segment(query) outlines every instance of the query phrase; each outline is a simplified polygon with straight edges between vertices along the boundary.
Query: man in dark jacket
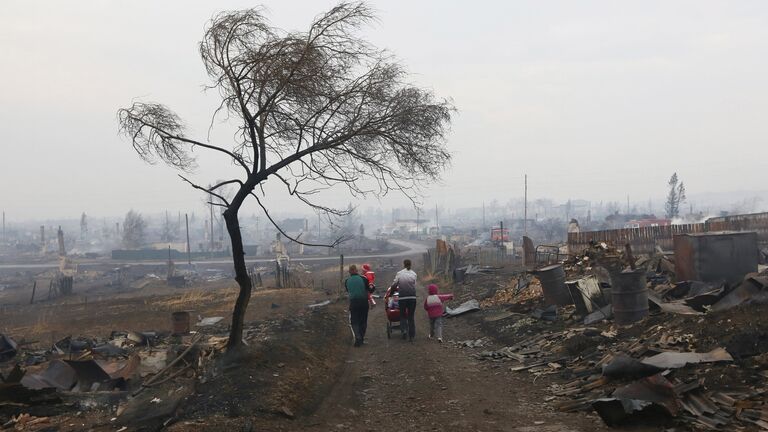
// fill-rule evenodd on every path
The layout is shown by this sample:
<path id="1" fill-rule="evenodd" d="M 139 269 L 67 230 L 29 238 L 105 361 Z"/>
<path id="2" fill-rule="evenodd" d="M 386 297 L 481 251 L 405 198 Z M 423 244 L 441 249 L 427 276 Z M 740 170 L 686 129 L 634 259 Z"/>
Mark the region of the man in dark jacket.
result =
<path id="1" fill-rule="evenodd" d="M 344 285 L 349 297 L 350 324 L 355 338 L 355 347 L 361 347 L 363 343 L 367 327 L 368 309 L 369 311 L 368 300 L 368 293 L 372 291 L 368 279 L 358 274 L 358 268 L 354 264 L 349 266 L 349 272 L 350 276 L 344 280 Z"/>

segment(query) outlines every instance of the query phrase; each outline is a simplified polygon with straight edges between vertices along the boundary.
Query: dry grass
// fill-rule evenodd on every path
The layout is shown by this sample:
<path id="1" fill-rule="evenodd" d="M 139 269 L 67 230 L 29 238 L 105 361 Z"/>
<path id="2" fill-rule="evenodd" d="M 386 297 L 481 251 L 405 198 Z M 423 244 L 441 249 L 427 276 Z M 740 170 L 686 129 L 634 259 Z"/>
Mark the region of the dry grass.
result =
<path id="1" fill-rule="evenodd" d="M 79 300 L 75 303 L 64 302 L 29 305 L 0 309 L 0 331 L 18 340 L 40 340 L 42 346 L 57 338 L 67 335 L 79 335 L 105 338 L 112 330 L 169 331 L 172 327 L 171 312 L 188 311 L 201 316 L 224 316 L 226 325 L 239 290 L 230 283 L 213 289 L 209 286 L 174 291 L 170 296 L 163 293 L 140 297 L 134 292 L 132 297 L 112 296 L 91 296 L 87 304 Z M 326 299 L 325 295 L 307 288 L 288 288 L 254 291 L 245 320 L 260 320 L 295 314 L 305 310 L 307 305 Z"/>
<path id="2" fill-rule="evenodd" d="M 33 335 L 37 335 L 49 332 L 50 324 L 49 316 L 52 316 L 52 311 L 45 309 L 37 316 L 37 322 L 29 328 L 28 332 Z"/>
<path id="3" fill-rule="evenodd" d="M 233 302 L 237 295 L 237 291 L 233 289 L 210 290 L 198 289 L 200 288 L 186 291 L 178 295 L 161 298 L 147 298 L 143 300 L 146 307 L 154 311 L 164 312 L 191 309 L 196 309 L 222 303 Z"/>

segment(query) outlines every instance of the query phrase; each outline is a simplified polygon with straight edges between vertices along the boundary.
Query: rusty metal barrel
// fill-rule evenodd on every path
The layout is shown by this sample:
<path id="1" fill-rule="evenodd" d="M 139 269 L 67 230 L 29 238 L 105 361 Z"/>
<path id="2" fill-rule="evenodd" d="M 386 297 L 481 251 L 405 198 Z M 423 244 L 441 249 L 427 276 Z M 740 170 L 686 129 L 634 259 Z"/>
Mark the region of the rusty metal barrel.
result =
<path id="1" fill-rule="evenodd" d="M 541 283 L 546 305 L 566 306 L 574 303 L 566 284 L 564 268 L 561 264 L 555 264 L 538 269 L 534 272 Z"/>
<path id="2" fill-rule="evenodd" d="M 648 294 L 646 286 L 646 276 L 644 270 L 627 271 L 611 273 L 611 292 L 614 320 L 617 325 L 626 325 L 631 324 L 640 320 L 647 316 L 649 311 L 648 304 Z"/>
<path id="3" fill-rule="evenodd" d="M 190 313 L 187 311 L 182 311 L 178 312 L 172 312 L 172 329 L 173 327 L 172 335 L 184 335 L 189 333 L 190 329 Z"/>

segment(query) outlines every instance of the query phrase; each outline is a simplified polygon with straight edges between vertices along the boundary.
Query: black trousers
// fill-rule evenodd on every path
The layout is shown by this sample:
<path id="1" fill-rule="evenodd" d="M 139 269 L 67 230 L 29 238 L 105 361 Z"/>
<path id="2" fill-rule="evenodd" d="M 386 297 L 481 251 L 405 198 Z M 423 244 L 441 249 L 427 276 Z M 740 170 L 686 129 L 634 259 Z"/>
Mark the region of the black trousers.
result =
<path id="1" fill-rule="evenodd" d="M 367 328 L 367 323 L 369 307 L 367 298 L 362 299 L 352 300 L 351 299 L 349 308 L 350 312 L 350 323 L 357 342 L 363 342 Z"/>
<path id="2" fill-rule="evenodd" d="M 412 339 L 415 335 L 415 321 L 414 314 L 415 316 L 416 299 L 399 299 L 400 321 L 400 326 L 402 334 L 406 334 Z"/>

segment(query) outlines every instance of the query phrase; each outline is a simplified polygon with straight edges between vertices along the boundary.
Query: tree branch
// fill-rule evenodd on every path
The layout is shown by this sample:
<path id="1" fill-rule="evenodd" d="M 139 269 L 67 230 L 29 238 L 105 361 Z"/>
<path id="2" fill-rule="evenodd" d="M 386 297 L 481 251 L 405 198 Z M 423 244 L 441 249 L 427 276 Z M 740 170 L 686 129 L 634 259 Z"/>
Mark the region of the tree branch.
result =
<path id="1" fill-rule="evenodd" d="M 196 184 L 190 181 L 190 180 L 179 174 L 178 176 L 184 181 L 190 184 L 194 188 L 205 192 L 217 198 L 227 205 L 225 207 L 231 206 L 228 200 L 222 196 L 214 192 L 215 188 L 207 189 Z M 224 183 L 232 183 L 230 181 Z M 220 183 L 217 187 L 221 186 Z"/>
<path id="2" fill-rule="evenodd" d="M 225 185 L 229 184 L 238 183 L 241 187 L 244 186 L 243 182 L 238 179 L 231 179 L 233 180 L 224 181 L 217 184 L 208 189 L 211 191 L 213 191 Z"/>
<path id="3" fill-rule="evenodd" d="M 283 236 L 287 238 L 293 242 L 307 246 L 324 247 L 333 248 L 342 243 L 350 239 L 349 237 L 345 237 L 343 236 L 336 239 L 333 243 L 329 244 L 321 244 L 309 243 L 298 240 L 298 238 L 294 238 L 287 234 L 272 217 L 257 195 L 250 193 L 256 200 L 258 204 L 268 219 L 272 224 Z"/>

